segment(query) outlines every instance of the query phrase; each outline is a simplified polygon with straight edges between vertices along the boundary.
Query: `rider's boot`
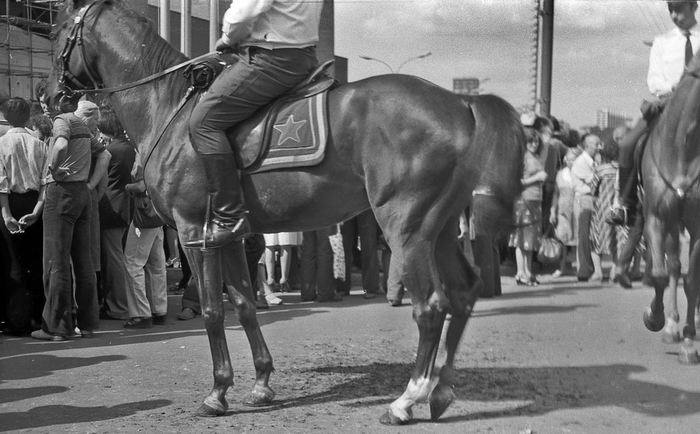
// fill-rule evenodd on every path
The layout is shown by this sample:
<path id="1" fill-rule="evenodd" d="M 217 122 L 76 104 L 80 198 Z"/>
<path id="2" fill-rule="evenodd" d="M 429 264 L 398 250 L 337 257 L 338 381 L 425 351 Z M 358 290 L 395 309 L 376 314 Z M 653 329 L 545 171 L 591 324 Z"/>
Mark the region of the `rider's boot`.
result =
<path id="1" fill-rule="evenodd" d="M 207 186 L 211 199 L 211 206 L 213 216 L 211 234 L 204 234 L 206 239 L 194 240 L 185 243 L 185 247 L 194 248 L 216 248 L 235 241 L 239 241 L 251 235 L 251 230 L 243 204 L 243 196 L 240 181 L 237 170 L 234 154 L 200 154 L 199 156 L 203 164 L 207 180 Z"/>
<path id="2" fill-rule="evenodd" d="M 637 174 L 634 166 L 628 168 L 619 166 L 619 206 L 614 206 L 605 222 L 613 225 L 627 225 L 633 217 L 636 206 Z"/>

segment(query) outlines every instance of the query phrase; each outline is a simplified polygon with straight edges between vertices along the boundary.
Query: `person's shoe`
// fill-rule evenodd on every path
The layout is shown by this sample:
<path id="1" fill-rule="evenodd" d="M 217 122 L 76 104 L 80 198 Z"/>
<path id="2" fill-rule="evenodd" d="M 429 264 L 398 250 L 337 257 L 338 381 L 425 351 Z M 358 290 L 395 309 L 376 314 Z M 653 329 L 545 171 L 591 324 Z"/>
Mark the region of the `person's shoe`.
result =
<path id="1" fill-rule="evenodd" d="M 402 300 L 389 300 L 389 304 L 393 307 L 398 307 L 402 305 Z"/>
<path id="2" fill-rule="evenodd" d="M 627 219 L 627 209 L 623 206 L 618 205 L 612 208 L 607 218 L 606 219 L 606 223 L 615 226 L 622 226 L 626 225 Z"/>
<path id="3" fill-rule="evenodd" d="M 631 282 L 627 275 L 623 273 L 616 273 L 613 278 L 612 281 L 614 283 L 618 283 L 621 287 L 626 289 L 630 289 L 633 287 Z"/>
<path id="4" fill-rule="evenodd" d="M 126 322 L 123 327 L 127 329 L 147 329 L 152 327 L 153 321 L 152 317 L 135 317 Z"/>
<path id="5" fill-rule="evenodd" d="M 167 314 L 163 314 L 159 315 L 153 314 L 152 319 L 153 326 L 154 325 L 166 325 L 167 323 Z"/>
<path id="6" fill-rule="evenodd" d="M 272 293 L 265 295 L 265 298 L 268 304 L 274 306 L 283 304 L 283 300 L 278 297 L 273 293 Z"/>
<path id="7" fill-rule="evenodd" d="M 562 276 L 563 272 L 560 270 L 558 269 L 554 271 L 551 276 L 553 278 L 558 278 Z"/>
<path id="8" fill-rule="evenodd" d="M 292 289 L 289 283 L 290 282 L 280 282 L 279 287 L 279 292 L 286 293 L 292 292 Z"/>
<path id="9" fill-rule="evenodd" d="M 314 295 L 306 297 L 302 296 L 301 299 L 302 302 L 312 302 L 316 300 L 316 296 L 314 293 Z"/>
<path id="10" fill-rule="evenodd" d="M 84 338 L 88 339 L 96 337 L 95 336 L 95 332 L 91 330 L 81 330 L 80 333 L 81 337 Z"/>
<path id="11" fill-rule="evenodd" d="M 319 299 L 318 302 L 338 302 L 343 300 L 343 296 L 339 294 L 335 294 L 334 297 L 327 299 Z"/>
<path id="12" fill-rule="evenodd" d="M 577 277 L 578 282 L 588 282 L 589 278 L 587 277 Z"/>
<path id="13" fill-rule="evenodd" d="M 641 281 L 643 277 L 642 273 L 638 271 L 634 272 L 631 272 L 629 275 L 629 280 L 632 281 Z"/>
<path id="14" fill-rule="evenodd" d="M 65 341 L 66 339 L 64 336 L 60 335 L 55 335 L 48 333 L 41 329 L 34 331 L 30 334 L 33 339 L 48 341 Z"/>
<path id="15" fill-rule="evenodd" d="M 378 294 L 373 292 L 368 292 L 363 295 L 363 299 L 373 299 L 378 296 Z"/>
<path id="16" fill-rule="evenodd" d="M 263 297 L 262 299 L 258 299 L 256 302 L 256 309 L 258 310 L 262 310 L 269 309 L 270 307 L 264 299 Z"/>
<path id="17" fill-rule="evenodd" d="M 185 308 L 180 312 L 176 315 L 176 316 L 178 320 L 189 320 L 194 319 L 196 315 L 195 311 L 190 308 Z"/>

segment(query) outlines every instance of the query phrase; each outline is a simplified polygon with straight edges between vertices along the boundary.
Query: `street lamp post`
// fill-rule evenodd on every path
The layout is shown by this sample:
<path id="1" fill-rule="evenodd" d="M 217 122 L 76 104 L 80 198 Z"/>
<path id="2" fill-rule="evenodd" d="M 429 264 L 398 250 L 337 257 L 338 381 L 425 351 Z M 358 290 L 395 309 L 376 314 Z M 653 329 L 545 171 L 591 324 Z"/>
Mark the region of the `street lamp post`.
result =
<path id="1" fill-rule="evenodd" d="M 404 66 L 411 61 L 425 58 L 433 54 L 430 52 L 428 52 L 423 54 L 409 58 L 405 60 L 400 64 L 395 71 L 389 64 L 382 60 L 368 56 L 362 55 L 358 56 L 364 60 L 375 61 L 383 64 L 390 70 L 392 74 L 398 74 L 403 66 Z"/>

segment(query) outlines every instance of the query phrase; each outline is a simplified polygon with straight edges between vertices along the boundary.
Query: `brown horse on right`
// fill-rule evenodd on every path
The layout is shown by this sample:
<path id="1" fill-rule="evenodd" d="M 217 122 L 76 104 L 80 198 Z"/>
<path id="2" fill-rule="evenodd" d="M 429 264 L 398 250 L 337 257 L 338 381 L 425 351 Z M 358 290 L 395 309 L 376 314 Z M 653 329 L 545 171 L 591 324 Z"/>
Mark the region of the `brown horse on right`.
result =
<path id="1" fill-rule="evenodd" d="M 651 279 L 656 293 L 651 305 L 644 314 L 644 323 L 650 331 L 660 331 L 666 322 L 664 341 L 681 341 L 677 326 L 679 316 L 677 304 L 677 287 L 681 272 L 679 236 L 686 228 L 690 235 L 689 262 L 688 272 L 683 285 L 688 304 L 685 324 L 682 333 L 685 340 L 680 352 L 681 363 L 698 363 L 699 357 L 692 343 L 700 323 L 697 315 L 700 310 L 700 183 L 700 61 L 697 56 L 690 65 L 657 121 L 652 126 L 642 160 L 642 180 L 644 188 L 643 210 L 645 221 L 644 233 L 649 251 L 648 257 L 651 261 Z M 667 299 L 672 306 L 666 319 L 664 316 L 664 294 L 666 287 L 670 288 Z"/>

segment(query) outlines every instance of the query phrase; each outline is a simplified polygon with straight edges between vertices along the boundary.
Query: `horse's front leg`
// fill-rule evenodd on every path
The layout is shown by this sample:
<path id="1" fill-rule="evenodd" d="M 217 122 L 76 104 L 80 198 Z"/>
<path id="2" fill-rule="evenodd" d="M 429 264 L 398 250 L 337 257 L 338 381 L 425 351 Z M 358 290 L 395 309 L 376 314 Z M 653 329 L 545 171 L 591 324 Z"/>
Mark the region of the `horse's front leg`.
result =
<path id="1" fill-rule="evenodd" d="M 257 320 L 254 291 L 248 271 L 243 243 L 231 243 L 225 247 L 222 258 L 224 273 L 224 280 L 229 297 L 235 308 L 240 322 L 246 334 L 251 350 L 256 371 L 256 378 L 252 390 L 243 400 L 245 404 L 254 406 L 265 405 L 274 399 L 275 393 L 269 386 L 270 375 L 274 371 L 272 358 L 269 351 Z"/>
<path id="2" fill-rule="evenodd" d="M 233 384 L 233 372 L 225 336 L 224 325 L 225 316 L 223 307 L 221 259 L 220 249 L 185 249 L 193 271 L 197 279 L 197 285 L 205 326 L 209 341 L 213 364 L 214 385 L 211 391 L 194 415 L 204 417 L 219 416 L 226 413 L 228 406 L 225 396 L 226 392 Z"/>
<path id="3" fill-rule="evenodd" d="M 403 395 L 394 401 L 387 412 L 380 419 L 381 423 L 389 425 L 400 425 L 408 423 L 413 417 L 412 408 L 415 404 L 426 402 L 436 386 L 439 380 L 435 374 L 435 362 L 449 303 L 438 274 L 430 241 L 424 240 L 419 242 L 411 241 L 396 249 L 392 246 L 392 256 L 395 251 L 397 264 L 403 270 L 402 281 L 410 292 L 413 306 L 413 316 L 419 331 L 419 341 L 416 360 L 410 381 Z M 421 235 L 413 234 L 417 238 Z"/>
<path id="4" fill-rule="evenodd" d="M 655 295 L 650 306 L 644 313 L 643 318 L 645 326 L 651 331 L 657 332 L 663 329 L 665 320 L 664 313 L 663 295 L 668 282 L 668 274 L 666 268 L 664 245 L 666 230 L 663 220 L 654 214 L 647 212 L 647 205 L 644 211 L 646 216 L 645 233 L 645 237 L 647 241 L 648 257 L 652 263 L 650 278 L 654 285 Z"/>
<path id="5" fill-rule="evenodd" d="M 668 285 L 669 290 L 665 292 L 665 305 L 669 307 L 666 317 L 666 322 L 662 336 L 662 341 L 666 343 L 673 343 L 680 342 L 681 338 L 679 326 L 679 316 L 677 298 L 677 292 L 681 268 L 679 253 L 680 249 L 679 239 L 677 231 L 668 235 L 666 241 L 666 261 L 669 278 Z"/>

